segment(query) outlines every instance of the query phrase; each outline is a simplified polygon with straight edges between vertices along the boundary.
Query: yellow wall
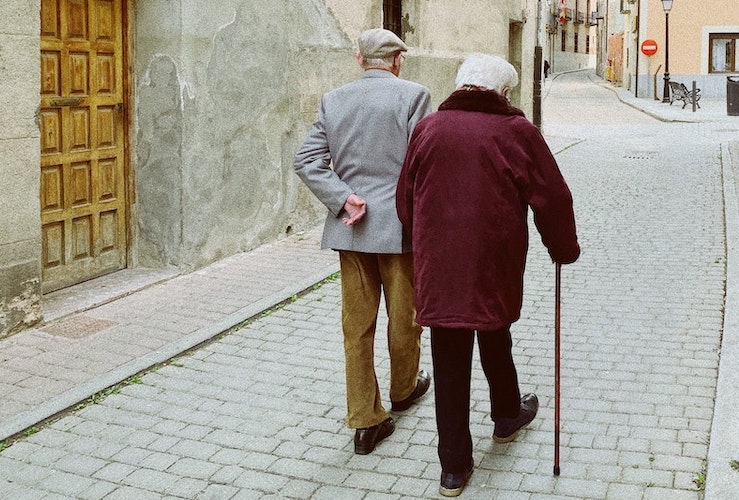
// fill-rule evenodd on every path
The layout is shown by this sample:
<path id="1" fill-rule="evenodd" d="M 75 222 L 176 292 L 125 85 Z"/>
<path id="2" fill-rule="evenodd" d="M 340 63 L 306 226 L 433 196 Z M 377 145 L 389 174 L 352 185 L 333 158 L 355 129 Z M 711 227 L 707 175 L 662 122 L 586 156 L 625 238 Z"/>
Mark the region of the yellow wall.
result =
<path id="1" fill-rule="evenodd" d="M 707 65 L 708 36 L 703 27 L 721 27 L 739 32 L 739 0 L 704 0 L 698 1 L 674 0 L 669 16 L 669 68 L 671 74 L 706 74 L 708 70 Z M 665 14 L 660 0 L 648 0 L 647 13 L 642 5 L 642 23 L 646 23 L 646 31 L 642 37 L 656 40 L 659 48 L 653 58 L 663 65 L 665 56 Z"/>

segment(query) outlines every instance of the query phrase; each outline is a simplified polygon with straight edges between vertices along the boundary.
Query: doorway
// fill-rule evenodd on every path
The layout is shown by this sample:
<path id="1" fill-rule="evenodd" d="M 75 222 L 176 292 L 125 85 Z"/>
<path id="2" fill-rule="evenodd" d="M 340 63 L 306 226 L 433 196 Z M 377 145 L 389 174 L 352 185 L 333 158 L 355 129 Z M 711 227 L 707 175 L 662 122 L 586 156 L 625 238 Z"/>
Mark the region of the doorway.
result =
<path id="1" fill-rule="evenodd" d="M 518 107 L 522 107 L 521 96 L 521 86 L 520 82 L 522 78 L 523 37 L 523 23 L 519 22 L 509 22 L 508 60 L 515 68 L 519 76 L 519 85 L 510 90 L 509 97 L 512 103 Z"/>
<path id="2" fill-rule="evenodd" d="M 42 290 L 47 292 L 85 281 L 126 267 L 128 243 L 128 166 L 126 154 L 127 113 L 124 105 L 126 92 L 125 51 L 126 0 L 41 0 L 40 21 L 41 79 L 39 116 L 41 159 L 40 185 Z"/>

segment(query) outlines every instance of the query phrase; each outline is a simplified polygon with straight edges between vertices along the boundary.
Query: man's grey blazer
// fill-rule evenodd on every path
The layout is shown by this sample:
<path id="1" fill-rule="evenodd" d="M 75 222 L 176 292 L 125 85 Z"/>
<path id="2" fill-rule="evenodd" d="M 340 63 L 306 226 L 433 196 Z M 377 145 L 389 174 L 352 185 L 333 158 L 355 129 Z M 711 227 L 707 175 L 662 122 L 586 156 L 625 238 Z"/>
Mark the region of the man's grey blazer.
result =
<path id="1" fill-rule="evenodd" d="M 388 71 L 369 68 L 359 79 L 323 95 L 317 119 L 296 155 L 294 162 L 295 172 L 329 210 L 324 227 L 322 248 L 370 253 L 398 254 L 410 251 L 410 241 L 404 241 L 402 227 L 397 215 L 395 197 L 398 179 L 412 131 L 416 124 L 431 111 L 430 95 L 427 88 L 419 84 L 398 78 Z M 353 226 L 344 225 L 341 220 L 346 214 L 342 208 L 352 192 L 361 197 L 367 202 L 365 218 Z"/>

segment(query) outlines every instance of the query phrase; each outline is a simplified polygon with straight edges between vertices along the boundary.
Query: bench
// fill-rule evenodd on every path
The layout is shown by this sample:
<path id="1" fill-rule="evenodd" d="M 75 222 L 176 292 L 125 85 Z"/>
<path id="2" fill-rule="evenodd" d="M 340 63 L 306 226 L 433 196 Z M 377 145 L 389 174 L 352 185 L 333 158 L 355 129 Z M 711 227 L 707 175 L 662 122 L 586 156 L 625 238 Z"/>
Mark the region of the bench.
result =
<path id="1" fill-rule="evenodd" d="M 693 104 L 694 102 L 699 109 L 701 107 L 698 103 L 701 97 L 700 89 L 696 89 L 695 93 L 687 88 L 684 84 L 672 81 L 669 81 L 670 93 L 670 105 L 677 100 L 683 101 L 683 110 L 688 103 Z"/>

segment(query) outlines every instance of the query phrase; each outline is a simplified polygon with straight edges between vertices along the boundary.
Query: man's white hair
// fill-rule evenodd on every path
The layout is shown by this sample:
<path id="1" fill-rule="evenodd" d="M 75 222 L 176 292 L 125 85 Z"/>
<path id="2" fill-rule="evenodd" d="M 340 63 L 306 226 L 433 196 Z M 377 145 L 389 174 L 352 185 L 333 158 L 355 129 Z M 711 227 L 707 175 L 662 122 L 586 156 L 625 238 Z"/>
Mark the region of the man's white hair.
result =
<path id="1" fill-rule="evenodd" d="M 482 87 L 502 93 L 504 87 L 514 88 L 518 83 L 518 75 L 516 70 L 511 64 L 501 57 L 495 55 L 491 55 L 478 53 L 474 53 L 469 55 L 459 67 L 456 79 L 456 88 L 458 89 L 466 85 Z"/>
<path id="2" fill-rule="evenodd" d="M 382 68 L 388 69 L 392 68 L 394 62 L 395 54 L 381 58 L 362 58 L 362 62 L 361 66 L 365 69 L 369 67 Z"/>

